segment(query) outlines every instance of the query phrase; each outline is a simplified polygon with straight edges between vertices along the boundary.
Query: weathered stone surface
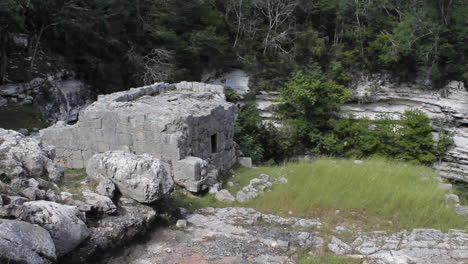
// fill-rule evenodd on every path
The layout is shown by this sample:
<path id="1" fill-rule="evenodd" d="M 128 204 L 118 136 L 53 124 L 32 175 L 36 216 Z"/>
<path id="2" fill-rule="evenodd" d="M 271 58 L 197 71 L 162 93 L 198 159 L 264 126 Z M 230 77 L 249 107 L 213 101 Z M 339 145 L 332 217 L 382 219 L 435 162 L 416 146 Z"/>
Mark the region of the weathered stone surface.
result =
<path id="1" fill-rule="evenodd" d="M 96 192 L 99 194 L 106 196 L 113 199 L 115 190 L 115 185 L 110 178 L 106 178 L 106 179 L 100 181 L 98 184 L 96 188 Z"/>
<path id="2" fill-rule="evenodd" d="M 19 177 L 39 177 L 46 176 L 53 181 L 60 180 L 63 176 L 63 168 L 51 160 L 54 158 L 54 149 L 45 146 L 35 138 L 26 137 L 19 133 L 11 130 L 0 129 L 0 158 L 0 175 L 5 174 L 8 178 L 13 179 Z"/>
<path id="3" fill-rule="evenodd" d="M 350 246 L 343 242 L 339 239 L 334 236 L 333 236 L 330 243 L 328 245 L 328 249 L 335 254 L 342 255 L 351 253 L 352 249 L 351 246 Z"/>
<path id="4" fill-rule="evenodd" d="M 108 260 L 110 264 L 119 263 L 243 263 L 248 264 L 295 263 L 292 257 L 290 257 L 291 253 L 298 249 L 310 251 L 318 250 L 323 244 L 323 240 L 317 233 L 296 231 L 292 226 L 285 226 L 281 228 L 260 226 L 262 214 L 250 208 L 207 208 L 185 216 L 189 225 L 183 231 L 163 229 L 159 229 L 152 233 L 148 240 L 136 246 L 124 250 L 117 255 Z"/>
<path id="5" fill-rule="evenodd" d="M 47 201 L 33 201 L 24 203 L 23 206 L 27 212 L 22 218 L 22 220 L 39 225 L 48 230 L 56 247 L 56 251 L 58 256 L 64 255 L 72 250 L 76 247 L 89 236 L 89 231 L 84 222 L 78 217 L 83 217 L 76 207 L 59 204 Z"/>
<path id="6" fill-rule="evenodd" d="M 185 158 L 174 163 L 173 168 L 174 181 L 179 185 L 191 192 L 196 192 L 200 191 L 206 179 L 207 173 L 207 162 L 199 158 L 190 156 Z"/>
<path id="7" fill-rule="evenodd" d="M 90 227 L 90 237 L 82 244 L 67 256 L 67 263 L 87 263 L 87 260 L 94 260 L 106 251 L 110 251 L 115 248 L 124 249 L 119 247 L 128 243 L 137 236 L 144 234 L 155 224 L 156 216 L 156 211 L 150 207 L 139 203 L 133 200 L 121 197 L 117 203 L 118 208 L 116 213 L 101 219 L 92 227 Z"/>
<path id="8" fill-rule="evenodd" d="M 50 234 L 44 229 L 42 227 L 25 222 L 13 220 L 0 219 L 0 262 L 2 259 L 8 263 L 18 263 L 37 264 L 50 263 L 56 261 L 56 252 L 54 243 L 51 238 Z"/>
<path id="9" fill-rule="evenodd" d="M 462 252 L 468 252 L 468 235 L 460 230 L 451 230 L 447 233 L 444 233 L 439 230 L 433 229 L 415 229 L 411 232 L 404 231 L 388 235 L 384 232 L 377 231 L 373 232 L 359 234 L 351 244 L 353 250 L 364 256 L 374 258 L 385 262 L 382 263 L 414 263 L 418 264 L 437 263 L 449 264 L 464 263 L 468 260 L 468 255 Z"/>
<path id="10" fill-rule="evenodd" d="M 86 84 L 79 80 L 73 79 L 74 72 L 68 71 L 63 71 L 41 78 L 36 78 L 27 83 L 19 83 L 0 85 L 0 106 L 10 104 L 30 104 L 34 103 L 40 112 L 50 120 L 59 121 L 57 120 L 72 121 L 76 121 L 79 110 L 85 105 L 89 103 L 91 98 L 90 91 Z"/>
<path id="11" fill-rule="evenodd" d="M 452 81 L 439 89 L 434 90 L 422 85 L 411 83 L 402 83 L 392 79 L 390 75 L 383 74 L 371 75 L 357 75 L 352 86 L 355 91 L 354 98 L 342 108 L 360 117 L 364 117 L 375 118 L 382 113 L 389 114 L 395 118 L 408 109 L 419 109 L 426 113 L 432 121 L 432 124 L 435 129 L 445 129 L 455 133 L 454 140 L 454 146 L 446 154 L 441 163 L 435 164 L 435 167 L 444 177 L 468 182 L 468 142 L 468 128 L 466 125 L 468 121 L 468 92 L 462 82 Z"/>
<path id="12" fill-rule="evenodd" d="M 151 203 L 163 197 L 172 192 L 174 183 L 168 170 L 169 166 L 163 162 L 147 154 L 140 155 L 136 155 L 120 151 L 112 152 L 111 151 L 101 154 L 97 154 L 88 162 L 87 170 L 88 176 L 99 181 L 103 181 L 110 179 L 118 188 L 121 193 L 125 196 L 134 199 L 139 202 L 146 203 Z"/>
<path id="13" fill-rule="evenodd" d="M 224 189 L 222 190 L 221 190 L 215 194 L 215 198 L 219 201 L 224 202 L 235 202 L 236 199 L 235 198 L 228 190 Z"/>
<path id="14" fill-rule="evenodd" d="M 237 109 L 236 105 L 226 102 L 224 98 L 224 90 L 222 86 L 199 83 L 183 82 L 174 85 L 161 83 L 98 97 L 98 101 L 94 103 L 81 112 L 79 120 L 74 126 L 68 126 L 62 123 L 40 131 L 40 137 L 43 141 L 56 147 L 56 158 L 68 167 L 75 168 L 82 168 L 87 166 L 88 161 L 94 154 L 120 150 L 137 154 L 149 154 L 170 164 L 174 164 L 178 161 L 190 156 L 197 157 L 208 162 L 214 169 L 207 172 L 207 179 L 216 179 L 217 175 L 214 171 L 225 171 L 231 168 L 236 162 L 236 145 L 233 140 L 234 124 Z M 210 180 L 202 184 L 210 186 L 216 180 Z"/>
<path id="15" fill-rule="evenodd" d="M 88 191 L 83 191 L 82 193 L 85 200 L 85 203 L 91 205 L 92 209 L 105 214 L 111 214 L 115 212 L 116 212 L 117 208 L 110 198 L 106 196 L 101 195 Z"/>
<path id="16" fill-rule="evenodd" d="M 241 166 L 249 168 L 252 168 L 252 159 L 249 157 L 240 157 L 238 160 L 238 162 Z"/>
<path id="17" fill-rule="evenodd" d="M 234 69 L 234 70 L 226 72 L 220 74 L 214 73 L 207 74 L 202 77 L 202 81 L 212 84 L 219 85 L 223 85 L 224 87 L 232 89 L 242 96 L 250 92 L 249 83 L 250 76 L 244 71 L 239 69 Z"/>
<path id="18" fill-rule="evenodd" d="M 260 174 L 259 178 L 255 178 L 251 180 L 250 179 L 249 185 L 245 186 L 241 190 L 237 192 L 236 197 L 237 201 L 241 202 L 241 203 L 249 201 L 255 198 L 264 193 L 264 191 L 272 187 L 273 185 L 274 184 L 269 181 L 269 176 L 265 174 Z"/>

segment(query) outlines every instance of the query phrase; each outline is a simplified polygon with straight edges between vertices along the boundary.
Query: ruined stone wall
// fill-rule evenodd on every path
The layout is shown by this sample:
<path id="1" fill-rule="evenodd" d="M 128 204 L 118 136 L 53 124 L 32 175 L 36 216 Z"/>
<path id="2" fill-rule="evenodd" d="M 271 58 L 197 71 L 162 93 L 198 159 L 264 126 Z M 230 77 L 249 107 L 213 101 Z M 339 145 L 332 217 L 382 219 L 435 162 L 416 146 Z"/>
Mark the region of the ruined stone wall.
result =
<path id="1" fill-rule="evenodd" d="M 68 126 L 61 123 L 41 131 L 40 137 L 45 143 L 56 146 L 56 158 L 68 168 L 83 168 L 87 165 L 87 161 L 96 153 L 102 153 L 109 150 L 120 150 L 137 154 L 147 153 L 165 161 L 171 163 L 189 156 L 198 157 L 211 163 L 219 170 L 229 169 L 236 161 L 235 146 L 233 139 L 234 122 L 236 117 L 236 106 L 225 101 L 222 86 L 185 82 L 174 85 L 162 83 L 129 90 L 99 97 L 97 101 L 81 112 L 78 123 L 72 126 Z M 213 135 L 216 136 L 217 149 L 213 153 L 211 144 Z M 180 100 L 179 108 L 172 110 L 170 102 Z M 190 108 L 200 107 L 200 111 Z M 182 111 L 180 115 L 176 114 L 178 110 Z M 163 105 L 167 102 L 168 106 Z M 162 101 L 153 101 L 157 99 Z"/>

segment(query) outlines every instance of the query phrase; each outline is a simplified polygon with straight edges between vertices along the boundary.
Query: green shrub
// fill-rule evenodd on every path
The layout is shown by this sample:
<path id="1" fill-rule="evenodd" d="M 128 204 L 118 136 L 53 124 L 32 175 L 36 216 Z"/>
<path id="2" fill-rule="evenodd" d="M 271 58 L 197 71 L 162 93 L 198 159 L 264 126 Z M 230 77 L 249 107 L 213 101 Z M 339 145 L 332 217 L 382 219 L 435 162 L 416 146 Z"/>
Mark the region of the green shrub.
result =
<path id="1" fill-rule="evenodd" d="M 235 90 L 231 89 L 227 89 L 225 90 L 226 100 L 229 102 L 237 102 L 241 100 L 241 97 Z"/>

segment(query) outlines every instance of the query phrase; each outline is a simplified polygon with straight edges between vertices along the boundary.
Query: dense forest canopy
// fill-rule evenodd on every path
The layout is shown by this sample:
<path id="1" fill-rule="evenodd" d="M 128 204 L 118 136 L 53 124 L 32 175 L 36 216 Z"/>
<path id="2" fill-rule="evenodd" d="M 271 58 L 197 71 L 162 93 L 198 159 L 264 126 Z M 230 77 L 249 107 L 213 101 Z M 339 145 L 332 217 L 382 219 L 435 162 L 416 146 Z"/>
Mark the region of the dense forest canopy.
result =
<path id="1" fill-rule="evenodd" d="M 447 79 L 468 80 L 467 42 L 468 2 L 462 0 L 221 0 L 1 0 L 0 5 L 1 82 L 8 68 L 7 61 L 10 50 L 10 35 L 16 33 L 26 33 L 30 38 L 28 51 L 33 60 L 38 48 L 47 47 L 69 59 L 75 66 L 79 74 L 97 87 L 99 93 L 159 81 L 198 80 L 204 70 L 217 69 L 225 67 L 241 67 L 251 72 L 261 89 L 277 89 L 284 83 L 291 72 L 311 63 L 318 63 L 326 74 L 340 84 L 346 84 L 355 70 L 375 71 L 388 70 L 406 79 L 417 76 L 433 84 L 442 83 Z"/>

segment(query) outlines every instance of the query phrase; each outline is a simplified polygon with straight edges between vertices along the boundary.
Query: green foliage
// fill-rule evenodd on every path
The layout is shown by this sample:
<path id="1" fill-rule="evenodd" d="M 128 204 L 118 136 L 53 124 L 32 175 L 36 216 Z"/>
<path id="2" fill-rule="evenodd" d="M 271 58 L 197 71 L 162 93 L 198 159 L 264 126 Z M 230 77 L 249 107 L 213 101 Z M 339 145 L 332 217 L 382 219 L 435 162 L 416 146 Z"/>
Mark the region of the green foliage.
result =
<path id="1" fill-rule="evenodd" d="M 241 97 L 235 90 L 231 89 L 225 89 L 226 100 L 229 102 L 233 102 L 233 103 L 237 102 L 241 100 Z"/>
<path id="2" fill-rule="evenodd" d="M 329 79 L 321 72 L 317 65 L 313 65 L 310 70 L 303 71 L 301 70 L 294 72 L 285 87 L 281 92 L 281 101 L 291 106 L 298 112 L 307 116 L 307 118 L 316 117 L 320 117 L 325 118 L 336 113 L 336 112 L 341 104 L 352 95 L 352 91 L 344 86 L 340 85 Z"/>
<path id="3" fill-rule="evenodd" d="M 451 134 L 444 131 L 440 131 L 440 136 L 438 141 L 433 140 L 432 129 L 429 118 L 420 110 L 407 110 L 400 116 L 400 120 L 394 120 L 385 114 L 375 120 L 371 120 L 364 118 L 358 119 L 351 115 L 345 116 L 344 118 L 332 120 L 331 124 L 333 131 L 324 135 L 320 134 L 317 142 L 319 142 L 314 152 L 350 157 L 363 157 L 375 155 L 387 157 L 417 163 L 429 164 L 435 161 L 436 157 L 442 155 L 453 142 Z"/>

